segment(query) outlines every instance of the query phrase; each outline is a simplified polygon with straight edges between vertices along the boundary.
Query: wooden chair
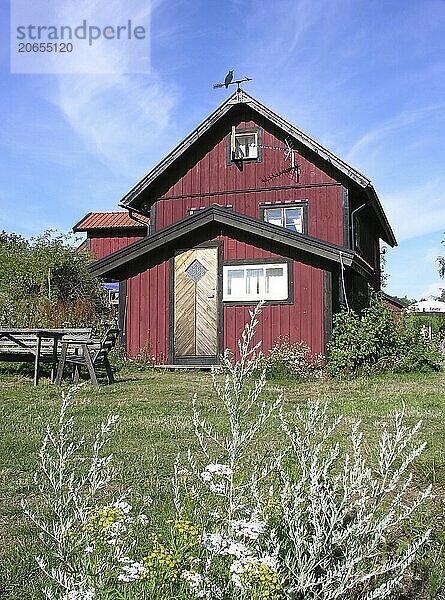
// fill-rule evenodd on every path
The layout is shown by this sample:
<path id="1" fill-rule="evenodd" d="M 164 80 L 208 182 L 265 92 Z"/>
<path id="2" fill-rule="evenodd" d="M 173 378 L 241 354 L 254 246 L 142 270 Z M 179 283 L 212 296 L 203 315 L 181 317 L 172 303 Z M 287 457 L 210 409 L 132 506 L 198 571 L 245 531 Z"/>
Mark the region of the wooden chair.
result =
<path id="1" fill-rule="evenodd" d="M 105 368 L 109 385 L 115 382 L 111 366 L 109 362 L 108 355 L 114 346 L 119 334 L 119 329 L 115 328 L 110 328 L 106 332 L 102 340 L 87 340 L 75 339 L 62 342 L 62 351 L 56 380 L 56 384 L 60 385 L 61 380 L 65 363 L 73 364 L 73 378 L 75 383 L 79 381 L 80 370 L 83 365 L 87 367 L 93 385 L 98 385 L 96 374 L 96 368 L 102 364 Z M 69 351 L 70 347 L 76 350 L 80 348 L 82 352 Z"/>

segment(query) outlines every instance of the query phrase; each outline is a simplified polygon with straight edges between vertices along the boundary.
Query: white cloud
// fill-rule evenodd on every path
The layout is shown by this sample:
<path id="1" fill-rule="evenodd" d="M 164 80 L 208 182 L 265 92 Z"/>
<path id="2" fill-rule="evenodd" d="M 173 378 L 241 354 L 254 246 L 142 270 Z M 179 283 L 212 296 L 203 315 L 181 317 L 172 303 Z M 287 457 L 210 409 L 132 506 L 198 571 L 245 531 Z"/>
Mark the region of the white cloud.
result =
<path id="1" fill-rule="evenodd" d="M 445 288 L 445 284 L 444 280 L 439 282 L 435 282 L 430 284 L 420 295 L 421 298 L 432 299 L 441 295 L 443 288 Z"/>
<path id="2" fill-rule="evenodd" d="M 89 151 L 95 154 L 112 169 L 126 175 L 134 175 L 149 170 L 160 145 L 160 136 L 164 135 L 171 136 L 171 115 L 177 100 L 177 93 L 175 89 L 164 84 L 161 79 L 155 75 L 145 78 L 127 75 L 108 76 L 59 76 L 58 87 L 54 100 L 71 126 L 84 141 Z"/>
<path id="3" fill-rule="evenodd" d="M 391 224 L 397 238 L 401 240 L 415 237 L 441 230 L 445 230 L 445 177 L 440 176 L 419 186 L 402 189 L 396 192 L 384 193 L 380 195 Z"/>
<path id="4" fill-rule="evenodd" d="M 176 138 L 172 123 L 172 114 L 177 103 L 179 94 L 178 87 L 166 81 L 154 70 L 146 74 L 131 74 L 131 56 L 117 57 L 106 42 L 99 46 L 94 58 L 97 63 L 97 72 L 111 73 L 116 71 L 116 61 L 121 60 L 118 73 L 107 75 L 92 74 L 84 75 L 58 75 L 55 79 L 55 88 L 48 92 L 50 101 L 58 107 L 70 126 L 83 141 L 87 151 L 94 155 L 115 172 L 134 178 L 143 175 L 161 158 L 170 142 Z M 97 6 L 101 4 L 91 0 L 64 0 L 60 5 L 59 18 L 63 21 L 64 15 L 69 22 L 80 17 L 102 22 L 104 16 L 97 14 Z M 144 5 L 147 11 L 151 3 L 140 1 L 129 8 L 122 0 L 110 0 L 109 10 L 119 22 L 125 22 L 125 17 L 134 16 L 134 11 Z M 91 71 L 86 63 L 89 55 L 79 53 L 77 59 L 79 63 L 79 72 L 85 65 L 85 73 Z M 156 2 L 154 7 L 158 8 L 163 2 Z"/>
<path id="5" fill-rule="evenodd" d="M 356 161 L 361 154 L 367 152 L 370 146 L 381 143 L 386 136 L 397 129 L 402 129 L 410 126 L 423 119 L 429 118 L 431 114 L 437 111 L 443 110 L 445 103 L 426 106 L 411 110 L 404 111 L 381 123 L 377 126 L 371 129 L 359 138 L 354 144 L 346 156 L 346 160 L 352 162 Z"/>

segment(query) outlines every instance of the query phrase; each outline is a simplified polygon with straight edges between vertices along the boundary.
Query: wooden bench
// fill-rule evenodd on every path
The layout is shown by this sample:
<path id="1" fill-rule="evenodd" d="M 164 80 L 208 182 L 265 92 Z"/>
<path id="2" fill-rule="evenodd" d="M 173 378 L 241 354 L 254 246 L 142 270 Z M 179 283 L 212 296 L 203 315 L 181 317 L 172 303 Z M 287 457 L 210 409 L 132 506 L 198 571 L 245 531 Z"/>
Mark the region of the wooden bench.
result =
<path id="1" fill-rule="evenodd" d="M 72 338 L 90 336 L 91 334 L 91 328 L 61 328 L 57 329 L 47 328 L 38 329 L 8 328 L 0 328 L 0 361 L 9 362 L 34 362 L 34 382 L 37 386 L 39 375 L 39 365 L 41 362 L 48 363 L 52 363 L 52 379 L 54 376 L 58 360 L 59 348 L 59 342 L 68 337 Z"/>
<path id="2" fill-rule="evenodd" d="M 75 384 L 78 381 L 81 367 L 86 366 L 93 385 L 97 387 L 98 383 L 95 368 L 101 364 L 105 367 L 108 383 L 110 384 L 114 382 L 114 376 L 109 362 L 108 355 L 114 346 L 119 334 L 119 329 L 115 328 L 109 328 L 101 340 L 97 340 L 89 338 L 67 338 L 62 341 L 62 349 L 56 376 L 55 381 L 56 385 L 60 385 L 64 368 L 66 363 L 73 365 L 73 377 Z"/>

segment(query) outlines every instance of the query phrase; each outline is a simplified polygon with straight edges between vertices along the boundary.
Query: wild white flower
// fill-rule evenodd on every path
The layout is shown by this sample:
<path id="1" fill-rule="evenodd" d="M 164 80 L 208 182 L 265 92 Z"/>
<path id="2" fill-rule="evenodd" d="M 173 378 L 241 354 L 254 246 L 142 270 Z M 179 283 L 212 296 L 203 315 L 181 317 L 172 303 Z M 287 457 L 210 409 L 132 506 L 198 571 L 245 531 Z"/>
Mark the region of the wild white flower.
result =
<path id="1" fill-rule="evenodd" d="M 206 466 L 204 471 L 200 475 L 203 481 L 210 484 L 210 490 L 214 493 L 221 494 L 225 493 L 224 483 L 219 482 L 214 482 L 213 478 L 229 477 L 233 474 L 233 470 L 227 465 L 222 464 L 218 463 L 211 463 Z"/>
<path id="2" fill-rule="evenodd" d="M 127 502 L 123 501 L 114 502 L 111 506 L 120 510 L 122 514 L 126 515 L 127 514 L 132 510 L 132 506 Z"/>
<path id="3" fill-rule="evenodd" d="M 198 573 L 185 570 L 185 571 L 182 572 L 182 577 L 192 585 L 193 587 L 201 584 L 203 580 L 203 576 Z"/>
<path id="4" fill-rule="evenodd" d="M 141 513 L 138 517 L 138 522 L 142 525 L 148 525 L 149 521 L 149 519 L 147 515 L 143 513 Z"/>
<path id="5" fill-rule="evenodd" d="M 202 544 L 204 548 L 217 555 L 231 555 L 238 558 L 250 556 L 252 554 L 252 550 L 244 544 L 236 542 L 229 537 L 218 533 L 206 533 L 201 536 Z"/>
<path id="6" fill-rule="evenodd" d="M 232 475 L 233 471 L 230 466 L 218 463 L 210 463 L 212 464 L 208 464 L 205 468 L 205 472 L 206 471 L 211 474 L 217 476 L 225 476 L 227 477 Z"/>
<path id="7" fill-rule="evenodd" d="M 212 481 L 212 475 L 211 473 L 207 471 L 203 471 L 201 474 L 201 479 L 202 477 L 203 481 L 208 482 Z"/>
<path id="8" fill-rule="evenodd" d="M 236 536 L 248 538 L 252 540 L 256 540 L 259 536 L 259 535 L 265 531 L 266 525 L 265 521 L 255 520 L 250 521 L 243 519 L 239 520 L 234 520 L 230 521 L 230 525 L 234 532 Z"/>
<path id="9" fill-rule="evenodd" d="M 86 554 L 90 554 L 94 552 L 94 547 L 93 545 L 89 545 L 87 546 L 86 546 L 84 551 L 85 551 Z"/>
<path id="10" fill-rule="evenodd" d="M 94 600 L 95 596 L 95 594 L 94 589 L 89 588 L 91 589 L 86 589 L 72 590 L 68 591 L 67 596 L 67 600 Z"/>
<path id="11" fill-rule="evenodd" d="M 229 570 L 230 574 L 230 578 L 236 587 L 240 588 L 244 587 L 241 579 L 241 575 L 243 572 L 248 561 L 238 559 L 233 561 L 231 565 Z"/>
<path id="12" fill-rule="evenodd" d="M 267 555 L 266 556 L 260 557 L 258 560 L 258 564 L 262 564 L 265 565 L 274 571 L 278 571 L 278 562 L 275 556 Z"/>
<path id="13" fill-rule="evenodd" d="M 146 571 L 146 567 L 142 564 L 138 562 L 132 560 L 128 557 L 122 557 L 119 562 L 123 563 L 121 572 L 118 576 L 118 580 L 127 583 L 138 580 Z"/>
<path id="14" fill-rule="evenodd" d="M 224 496 L 226 492 L 226 486 L 222 483 L 211 483 L 209 486 L 209 490 L 213 493 L 217 495 Z"/>
<path id="15" fill-rule="evenodd" d="M 214 584 L 207 578 L 196 572 L 186 571 L 182 571 L 182 577 L 189 583 L 190 587 L 196 598 L 206 598 L 210 600 L 215 600 L 223 597 L 222 590 Z"/>
<path id="16" fill-rule="evenodd" d="M 232 555 L 238 558 L 244 558 L 249 556 L 252 554 L 252 550 L 247 546 L 244 544 L 240 543 L 232 542 L 229 547 L 226 553 L 229 555 Z"/>
<path id="17" fill-rule="evenodd" d="M 204 548 L 208 550 L 214 554 L 221 555 L 227 554 L 227 550 L 234 541 L 222 534 L 212 533 L 204 533 L 201 537 L 201 541 Z"/>

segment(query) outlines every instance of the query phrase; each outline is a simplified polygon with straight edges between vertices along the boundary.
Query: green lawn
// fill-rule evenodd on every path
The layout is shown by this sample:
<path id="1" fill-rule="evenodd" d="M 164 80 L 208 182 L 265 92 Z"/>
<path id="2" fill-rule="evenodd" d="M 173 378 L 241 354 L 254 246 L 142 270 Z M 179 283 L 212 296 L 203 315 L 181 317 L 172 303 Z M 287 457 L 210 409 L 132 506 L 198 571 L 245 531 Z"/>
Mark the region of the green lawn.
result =
<path id="1" fill-rule="evenodd" d="M 159 522 L 172 513 L 170 482 L 173 462 L 177 453 L 196 446 L 190 420 L 192 395 L 196 392 L 203 411 L 217 422 L 220 408 L 211 388 L 211 379 L 208 373 L 196 371 L 164 372 L 136 370 L 119 374 L 115 385 L 94 388 L 88 383 L 78 394 L 74 410 L 78 421 L 79 433 L 89 434 L 108 413 L 120 413 L 120 424 L 109 448 L 114 453 L 116 474 L 113 493 L 132 487 L 134 496 L 150 495 L 154 499 L 153 512 Z M 419 568 L 424 569 L 422 591 L 417 598 L 444 598 L 440 582 L 445 566 L 443 543 L 445 539 L 441 521 L 445 497 L 445 373 L 429 375 L 405 376 L 398 375 L 345 382 L 320 381 L 302 384 L 284 382 L 268 384 L 266 393 L 273 396 L 283 393 L 286 411 L 310 398 L 327 399 L 331 413 L 346 415 L 346 420 L 360 416 L 371 447 L 380 423 L 404 401 L 408 421 L 413 423 L 422 418 L 421 438 L 427 442 L 428 448 L 415 465 L 415 478 L 418 485 L 433 484 L 436 495 L 429 512 L 419 517 L 417 525 L 420 529 L 432 522 L 435 528 L 435 539 L 430 554 L 423 557 Z M 39 598 L 39 574 L 32 557 L 36 544 L 34 531 L 22 514 L 19 501 L 23 498 L 31 499 L 35 493 L 32 477 L 37 464 L 37 453 L 47 422 L 53 422 L 59 410 L 60 392 L 45 379 L 36 389 L 29 378 L 0 371 L 0 401 L 2 418 L 0 424 L 0 598 L 23 599 Z M 272 423 L 261 444 L 272 447 L 276 441 L 275 427 Z"/>

